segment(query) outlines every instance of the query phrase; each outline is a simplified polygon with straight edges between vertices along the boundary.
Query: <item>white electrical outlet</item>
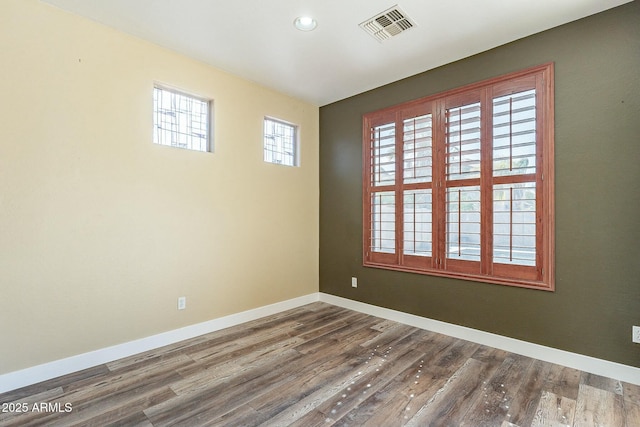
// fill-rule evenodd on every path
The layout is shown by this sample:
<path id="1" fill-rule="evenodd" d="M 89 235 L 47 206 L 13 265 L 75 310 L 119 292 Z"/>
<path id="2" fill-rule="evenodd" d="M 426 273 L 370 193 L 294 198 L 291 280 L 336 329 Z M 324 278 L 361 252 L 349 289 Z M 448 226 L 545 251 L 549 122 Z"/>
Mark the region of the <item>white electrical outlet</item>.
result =
<path id="1" fill-rule="evenodd" d="M 356 277 L 352 277 L 351 280 L 351 285 L 353 288 L 357 288 L 358 284 L 357 283 L 357 279 Z"/>
<path id="2" fill-rule="evenodd" d="M 632 329 L 632 341 L 635 343 L 640 343 L 640 326 L 633 326 Z"/>
<path id="3" fill-rule="evenodd" d="M 177 306 L 178 310 L 182 310 L 186 309 L 186 297 L 179 297 L 178 300 Z"/>

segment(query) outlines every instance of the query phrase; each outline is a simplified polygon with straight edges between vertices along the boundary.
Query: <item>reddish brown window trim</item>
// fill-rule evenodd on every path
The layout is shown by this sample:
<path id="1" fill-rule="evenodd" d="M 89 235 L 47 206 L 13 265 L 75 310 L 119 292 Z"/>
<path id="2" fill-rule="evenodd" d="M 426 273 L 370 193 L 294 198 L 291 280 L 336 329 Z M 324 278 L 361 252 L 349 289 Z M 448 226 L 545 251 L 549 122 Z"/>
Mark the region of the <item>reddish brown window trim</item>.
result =
<path id="1" fill-rule="evenodd" d="M 366 114 L 363 118 L 363 251 L 364 266 L 491 283 L 553 291 L 555 287 L 554 272 L 554 98 L 553 62 L 534 67 Z M 519 108 L 536 117 L 519 120 L 513 101 L 532 98 L 533 106 Z M 517 126 L 527 120 L 531 129 L 519 133 L 533 135 L 535 143 L 517 140 Z M 499 146 L 500 132 L 508 132 L 509 146 Z M 425 138 L 429 139 L 430 148 L 417 143 Z M 504 123 L 499 121 L 498 115 L 510 115 Z M 508 113 L 501 113 L 504 103 L 509 103 Z M 463 211 L 460 202 L 464 194 L 465 199 Z M 468 243 L 455 243 L 454 238 Z M 529 154 L 521 154 L 527 150 L 535 150 Z"/>

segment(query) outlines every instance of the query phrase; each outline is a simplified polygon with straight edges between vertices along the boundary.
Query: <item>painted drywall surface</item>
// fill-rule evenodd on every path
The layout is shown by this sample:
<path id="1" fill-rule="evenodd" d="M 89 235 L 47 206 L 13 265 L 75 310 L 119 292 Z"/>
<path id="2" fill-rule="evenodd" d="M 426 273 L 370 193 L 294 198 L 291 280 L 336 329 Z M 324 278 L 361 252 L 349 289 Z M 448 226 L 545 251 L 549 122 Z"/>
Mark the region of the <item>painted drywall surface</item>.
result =
<path id="1" fill-rule="evenodd" d="M 33 0 L 8 0 L 0 2 L 1 101 L 0 108 L 0 324 L 2 331 L 0 374 L 5 373 L 304 295 L 318 291 L 318 107 L 272 91 L 158 47 Z M 152 94 L 154 82 L 161 82 L 214 100 L 215 153 L 202 153 L 152 145 Z M 262 120 L 266 114 L 301 125 L 301 168 L 265 164 L 262 159 Z M 187 296 L 187 310 L 178 311 L 176 306 L 178 296 Z"/>
<path id="2" fill-rule="evenodd" d="M 320 288 L 322 292 L 549 346 L 634 366 L 640 366 L 640 345 L 631 343 L 631 326 L 640 324 L 640 59 L 640 2 L 633 3 L 532 36 L 466 59 L 321 108 L 320 113 L 320 180 L 321 184 L 320 233 Z M 361 116 L 366 112 L 550 61 L 555 62 L 556 289 L 553 293 L 362 267 L 362 185 Z M 351 288 L 350 276 L 358 276 L 358 289 Z"/>

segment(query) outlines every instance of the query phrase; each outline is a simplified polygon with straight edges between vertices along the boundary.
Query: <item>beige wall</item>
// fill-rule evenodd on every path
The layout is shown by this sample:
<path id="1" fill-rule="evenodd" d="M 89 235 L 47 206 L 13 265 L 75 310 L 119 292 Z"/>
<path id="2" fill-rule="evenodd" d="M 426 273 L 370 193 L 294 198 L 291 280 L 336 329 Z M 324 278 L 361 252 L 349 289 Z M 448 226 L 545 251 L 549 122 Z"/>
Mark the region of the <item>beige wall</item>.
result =
<path id="1" fill-rule="evenodd" d="M 121 33 L 32 0 L 3 0 L 0 4 L 0 286 L 0 324 L 3 333 L 0 348 L 0 374 L 113 345 L 318 291 L 318 108 Z M 214 99 L 215 153 L 200 153 L 152 145 L 152 88 L 155 81 Z M 262 120 L 266 114 L 301 125 L 301 167 L 292 169 L 262 162 Z M 178 296 L 187 296 L 187 310 L 176 311 Z"/>

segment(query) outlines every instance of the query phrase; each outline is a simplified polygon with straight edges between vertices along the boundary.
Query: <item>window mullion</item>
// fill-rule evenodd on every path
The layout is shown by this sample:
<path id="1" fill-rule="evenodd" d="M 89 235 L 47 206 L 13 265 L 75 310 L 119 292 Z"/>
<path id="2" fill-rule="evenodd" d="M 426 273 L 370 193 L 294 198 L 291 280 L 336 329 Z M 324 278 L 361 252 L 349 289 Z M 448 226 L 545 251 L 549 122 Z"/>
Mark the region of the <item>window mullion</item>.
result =
<path id="1" fill-rule="evenodd" d="M 402 116 L 401 111 L 397 111 L 395 119 L 395 207 L 395 218 L 396 262 L 399 266 L 403 264 L 404 250 L 404 222 L 403 218 L 404 208 L 404 204 L 403 189 L 404 179 L 403 175 L 404 171 L 403 167 L 404 163 L 403 154 L 404 156 L 403 137 L 404 133 Z"/>
<path id="2" fill-rule="evenodd" d="M 434 104 L 433 149 L 433 205 L 432 209 L 433 215 L 433 229 L 432 233 L 433 245 L 433 264 L 435 269 L 443 269 L 446 265 L 445 253 L 446 209 L 445 186 L 444 187 L 445 173 L 446 152 L 445 145 L 445 105 L 444 100 L 438 100 Z"/>
<path id="3" fill-rule="evenodd" d="M 481 169 L 480 184 L 482 212 L 481 217 L 481 273 L 489 275 L 493 274 L 493 268 L 492 264 L 493 254 L 493 167 L 493 130 L 492 119 L 493 115 L 492 100 L 492 87 L 481 90 Z"/>

